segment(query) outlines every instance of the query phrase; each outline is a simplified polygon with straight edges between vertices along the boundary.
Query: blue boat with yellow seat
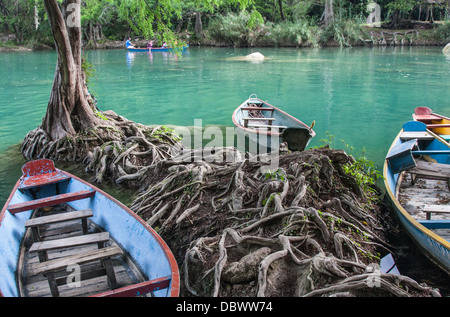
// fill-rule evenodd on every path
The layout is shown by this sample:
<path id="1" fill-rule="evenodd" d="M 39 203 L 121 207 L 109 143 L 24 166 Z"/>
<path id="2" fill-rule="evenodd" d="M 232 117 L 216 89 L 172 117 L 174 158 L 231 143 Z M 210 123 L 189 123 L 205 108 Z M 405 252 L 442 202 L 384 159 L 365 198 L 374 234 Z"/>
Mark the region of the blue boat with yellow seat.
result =
<path id="1" fill-rule="evenodd" d="M 425 123 L 418 121 L 409 121 L 404 124 L 402 129 L 395 138 L 387 154 L 383 170 L 384 182 L 388 196 L 399 221 L 406 231 L 428 257 L 450 275 L 450 145 L 439 135 L 427 128 Z"/>

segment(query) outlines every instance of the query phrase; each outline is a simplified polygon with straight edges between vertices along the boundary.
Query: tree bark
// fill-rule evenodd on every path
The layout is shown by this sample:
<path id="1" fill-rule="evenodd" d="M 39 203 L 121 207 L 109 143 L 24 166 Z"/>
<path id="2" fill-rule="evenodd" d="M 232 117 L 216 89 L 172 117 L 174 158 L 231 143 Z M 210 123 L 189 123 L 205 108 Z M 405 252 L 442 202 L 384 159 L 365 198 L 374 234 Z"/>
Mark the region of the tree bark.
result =
<path id="1" fill-rule="evenodd" d="M 195 14 L 196 15 L 195 22 L 195 33 L 197 38 L 200 39 L 204 38 L 204 34 L 203 29 L 201 18 L 201 13 L 200 11 L 196 11 Z"/>
<path id="2" fill-rule="evenodd" d="M 321 21 L 324 25 L 327 25 L 334 20 L 333 5 L 333 0 L 326 0 L 325 3 L 324 11 L 322 16 Z"/>
<path id="3" fill-rule="evenodd" d="M 80 21 L 80 0 L 64 0 L 62 4 L 63 8 L 62 12 L 59 6 L 57 0 L 43 0 L 48 16 L 57 51 L 57 63 L 55 72 L 54 81 L 46 114 L 42 123 L 41 128 L 48 133 L 52 140 L 56 140 L 64 137 L 68 135 L 74 135 L 78 132 L 92 127 L 99 123 L 99 119 L 95 116 L 92 102 L 88 93 L 82 68 L 81 39 L 81 25 L 76 21 Z M 74 10 L 67 12 L 69 8 Z M 69 19 L 74 19 L 69 22 Z"/>
<path id="4" fill-rule="evenodd" d="M 285 18 L 283 10 L 282 0 L 278 0 L 279 9 L 280 13 L 280 17 L 283 22 L 285 19 Z"/>

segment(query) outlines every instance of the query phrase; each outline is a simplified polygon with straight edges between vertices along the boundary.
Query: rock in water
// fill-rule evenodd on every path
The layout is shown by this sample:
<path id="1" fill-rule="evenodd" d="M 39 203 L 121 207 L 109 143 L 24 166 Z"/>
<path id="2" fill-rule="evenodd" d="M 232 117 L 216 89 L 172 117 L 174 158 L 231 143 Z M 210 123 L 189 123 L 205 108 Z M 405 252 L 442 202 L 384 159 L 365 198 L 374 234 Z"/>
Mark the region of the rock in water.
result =
<path id="1" fill-rule="evenodd" d="M 449 43 L 444 47 L 443 52 L 445 54 L 449 54 L 450 56 L 450 43 Z"/>
<path id="2" fill-rule="evenodd" d="M 264 55 L 260 54 L 262 53 L 257 52 L 249 54 L 245 57 L 247 60 L 256 61 L 263 61 L 265 59 Z"/>

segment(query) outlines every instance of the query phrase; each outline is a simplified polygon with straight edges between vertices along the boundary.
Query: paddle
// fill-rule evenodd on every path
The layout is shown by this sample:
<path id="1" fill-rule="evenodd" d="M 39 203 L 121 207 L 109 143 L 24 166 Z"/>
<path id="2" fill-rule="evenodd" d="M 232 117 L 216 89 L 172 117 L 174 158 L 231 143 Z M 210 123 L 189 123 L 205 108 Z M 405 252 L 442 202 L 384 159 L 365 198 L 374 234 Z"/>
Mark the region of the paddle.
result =
<path id="1" fill-rule="evenodd" d="M 315 124 L 314 120 L 310 127 L 287 128 L 283 131 L 281 135 L 282 141 L 287 143 L 289 150 L 294 151 L 303 151 L 307 145 L 311 137 L 311 130 Z"/>

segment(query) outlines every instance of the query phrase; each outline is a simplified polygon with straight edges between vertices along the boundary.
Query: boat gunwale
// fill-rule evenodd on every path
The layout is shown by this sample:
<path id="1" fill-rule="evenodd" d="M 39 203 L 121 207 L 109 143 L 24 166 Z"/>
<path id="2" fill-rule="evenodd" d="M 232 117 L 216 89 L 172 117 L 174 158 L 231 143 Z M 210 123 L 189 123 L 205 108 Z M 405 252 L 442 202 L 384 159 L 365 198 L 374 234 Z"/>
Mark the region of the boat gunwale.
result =
<path id="1" fill-rule="evenodd" d="M 112 196 L 104 191 L 82 179 L 68 172 L 55 168 L 58 171 L 78 181 L 91 188 L 116 204 L 125 212 L 127 213 L 147 230 L 157 242 L 163 251 L 169 263 L 171 272 L 171 279 L 169 292 L 171 297 L 175 297 L 179 296 L 180 288 L 180 278 L 178 266 L 175 257 L 166 243 L 154 230 L 154 229 L 128 207 Z M 16 183 L 2 209 L 0 216 L 0 226 L 1 226 L 11 201 L 25 175 L 22 175 Z M 146 281 L 131 285 L 130 285 L 116 289 L 115 292 L 120 292 L 122 288 L 126 288 L 129 292 L 134 287 L 138 290 L 143 287 L 141 285 L 148 286 L 146 285 L 152 281 Z M 92 296 L 99 296 L 106 295 L 109 291 L 93 294 Z M 0 288 L 0 297 L 4 297 L 2 290 Z"/>
<path id="2" fill-rule="evenodd" d="M 0 226 L 2 226 L 5 216 L 11 201 L 19 187 L 23 176 L 19 178 L 19 179 L 16 183 L 8 198 L 5 203 L 0 214 Z M 0 297 L 5 297 L 1 289 L 0 287 Z M 17 263 L 16 262 L 16 267 L 18 267 Z"/>
<path id="3" fill-rule="evenodd" d="M 302 125 L 310 131 L 311 138 L 315 136 L 315 131 L 303 122 L 295 117 L 276 107 L 267 102 L 262 100 L 256 97 L 254 98 L 249 98 L 236 108 L 232 115 L 232 119 L 235 126 L 249 133 L 256 134 L 260 134 L 280 137 L 282 134 L 282 132 L 271 131 L 267 130 L 259 130 L 251 128 L 246 128 L 236 120 L 236 115 L 241 108 L 245 106 L 251 100 L 257 100 L 266 105 L 273 108 L 278 111 L 294 120 Z"/>
<path id="4" fill-rule="evenodd" d="M 400 203 L 394 193 L 390 187 L 388 180 L 388 162 L 389 161 L 385 160 L 383 168 L 383 175 L 385 188 L 391 200 L 394 204 L 396 208 L 395 208 L 411 225 L 434 241 L 442 246 L 450 251 L 450 242 L 446 240 L 423 225 L 408 213 Z M 398 134 L 392 143 L 387 153 L 390 153 L 395 144 L 398 140 L 404 130 L 402 129 Z M 437 139 L 445 144 L 447 143 L 438 135 L 431 131 L 427 129 L 427 131 Z M 400 178 L 399 177 L 394 185 L 396 185 Z"/>

